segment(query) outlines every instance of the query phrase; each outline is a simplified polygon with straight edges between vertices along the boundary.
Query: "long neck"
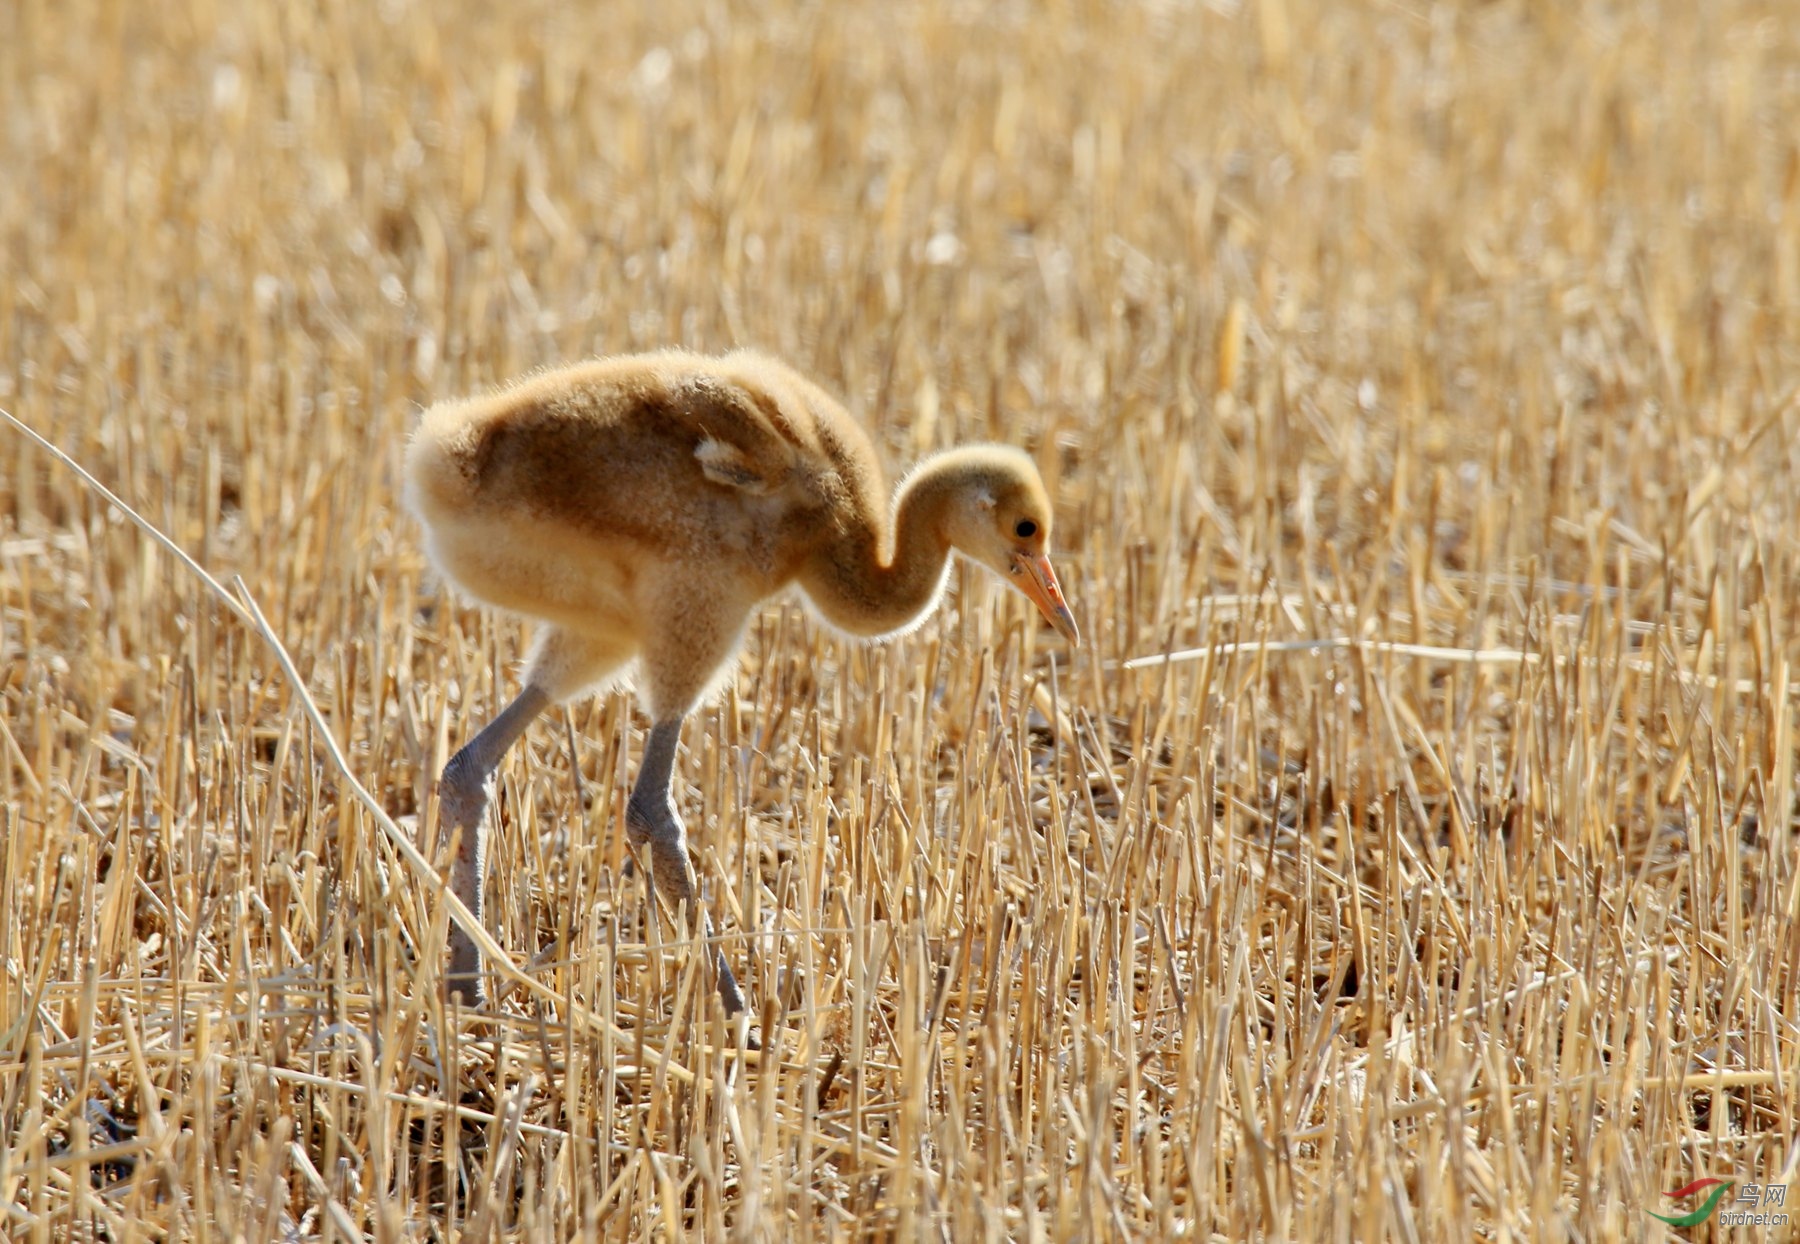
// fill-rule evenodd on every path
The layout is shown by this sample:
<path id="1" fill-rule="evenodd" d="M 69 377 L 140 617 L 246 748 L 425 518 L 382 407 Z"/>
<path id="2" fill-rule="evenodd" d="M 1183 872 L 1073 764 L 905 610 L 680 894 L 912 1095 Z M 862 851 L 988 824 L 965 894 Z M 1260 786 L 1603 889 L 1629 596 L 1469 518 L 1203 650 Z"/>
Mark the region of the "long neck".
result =
<path id="1" fill-rule="evenodd" d="M 946 457 L 926 463 L 903 484 L 895 505 L 890 543 L 881 527 L 865 522 L 851 524 L 817 551 L 801 574 L 801 587 L 830 623 L 855 635 L 876 636 L 903 630 L 917 622 L 935 605 L 945 580 L 950 551 L 948 514 L 958 490 L 959 465 Z"/>

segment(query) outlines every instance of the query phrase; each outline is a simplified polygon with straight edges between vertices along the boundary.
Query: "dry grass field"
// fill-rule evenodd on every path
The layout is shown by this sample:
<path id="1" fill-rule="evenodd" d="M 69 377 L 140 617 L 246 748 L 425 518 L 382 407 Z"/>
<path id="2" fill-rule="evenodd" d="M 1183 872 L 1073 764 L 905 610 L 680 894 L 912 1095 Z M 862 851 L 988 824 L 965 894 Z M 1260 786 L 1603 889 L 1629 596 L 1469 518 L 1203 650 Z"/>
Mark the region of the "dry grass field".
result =
<path id="1" fill-rule="evenodd" d="M 1800 597 L 1800 25 L 1784 0 L 1278 0 L 729 4 L 15 0 L 0 11 L 0 400 L 215 577 L 212 588 L 55 456 L 0 420 L 0 1234 L 17 1240 L 1548 1239 L 1758 1238 L 1758 1230 L 1658 1223 L 1695 1205 L 1664 1194 L 1705 1175 L 1800 1189 L 1800 870 L 1795 869 Z M 924 628 L 885 646 L 848 644 L 789 601 L 757 616 L 733 687 L 688 725 L 676 783 L 721 941 L 745 983 L 766 1049 L 747 1050 L 710 998 L 700 955 L 651 912 L 620 823 L 646 724 L 625 692 L 548 715 L 506 760 L 490 904 L 512 980 L 485 1013 L 446 1010 L 433 781 L 448 754 L 514 693 L 528 628 L 455 597 L 430 570 L 399 496 L 399 455 L 421 407 L 560 360 L 667 345 L 765 347 L 821 379 L 871 426 L 892 467 L 963 440 L 1007 439 L 1035 453 L 1058 501 L 1057 560 L 1087 643 L 1071 652 L 1019 596 L 967 568 Z"/>

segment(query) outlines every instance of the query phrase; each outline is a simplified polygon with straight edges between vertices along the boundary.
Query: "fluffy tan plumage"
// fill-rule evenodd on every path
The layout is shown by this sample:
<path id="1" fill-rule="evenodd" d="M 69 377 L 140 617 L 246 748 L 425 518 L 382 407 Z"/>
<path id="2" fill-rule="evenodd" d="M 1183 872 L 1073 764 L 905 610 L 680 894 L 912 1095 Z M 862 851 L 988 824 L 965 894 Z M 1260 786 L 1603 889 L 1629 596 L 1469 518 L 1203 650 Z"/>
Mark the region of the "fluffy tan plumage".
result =
<path id="1" fill-rule="evenodd" d="M 463 827 L 466 850 L 456 877 L 458 893 L 479 910 L 485 787 L 500 756 L 541 708 L 609 680 L 634 659 L 655 726 L 628 812 L 631 839 L 652 846 L 658 888 L 672 905 L 697 906 L 683 832 L 667 793 L 680 721 L 727 671 L 748 617 L 758 603 L 794 585 L 828 623 L 855 636 L 889 635 L 919 622 L 939 598 L 952 548 L 1013 581 L 1072 642 L 1078 634 L 1047 557 L 1052 509 L 1031 459 L 1008 446 L 975 446 L 935 455 L 912 472 L 890 502 L 877 455 L 863 429 L 823 390 L 778 361 L 747 351 L 714 358 L 675 351 L 596 360 L 544 373 L 488 396 L 441 404 L 427 411 L 406 455 L 409 501 L 426 529 L 430 556 L 450 579 L 489 604 L 547 622 L 533 649 L 524 693 L 447 766 L 440 792 L 446 823 Z M 452 987 L 479 992 L 473 946 L 460 936 L 453 947 Z M 729 1011 L 743 1005 L 721 957 L 719 983 Z"/>

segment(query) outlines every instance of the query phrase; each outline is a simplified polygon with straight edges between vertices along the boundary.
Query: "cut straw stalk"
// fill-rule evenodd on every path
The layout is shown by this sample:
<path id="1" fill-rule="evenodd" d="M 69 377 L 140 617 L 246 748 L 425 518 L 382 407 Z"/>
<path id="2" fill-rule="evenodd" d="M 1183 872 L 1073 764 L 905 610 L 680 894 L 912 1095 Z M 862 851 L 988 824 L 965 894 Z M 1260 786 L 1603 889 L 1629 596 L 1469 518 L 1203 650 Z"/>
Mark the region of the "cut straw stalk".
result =
<path id="1" fill-rule="evenodd" d="M 1241 654 L 1315 653 L 1326 651 L 1350 650 L 1453 664 L 1540 664 L 1543 653 L 1513 649 L 1471 649 L 1339 636 L 1319 639 L 1230 641 L 1132 658 L 1115 665 L 1120 670 L 1139 670 Z M 1671 673 L 1693 686 L 1718 687 L 1726 680 L 1673 666 Z M 1729 686 L 1738 695 L 1760 694 L 1765 684 L 1753 679 L 1732 679 Z M 1655 673 L 1658 668 L 1640 658 L 1626 658 L 1620 667 L 1639 674 Z M 1553 654 L 1553 662 L 1560 668 L 1574 662 L 1597 664 L 1601 658 Z M 1800 682 L 1787 682 L 1781 686 L 1786 697 L 1800 696 Z"/>
<path id="2" fill-rule="evenodd" d="M 1118 668 L 1131 670 L 1243 653 L 1305 653 L 1344 649 L 1389 654 L 1428 660 L 1477 664 L 1537 663 L 1540 654 L 1511 649 L 1468 649 L 1341 637 L 1277 641 L 1233 641 L 1129 659 Z"/>

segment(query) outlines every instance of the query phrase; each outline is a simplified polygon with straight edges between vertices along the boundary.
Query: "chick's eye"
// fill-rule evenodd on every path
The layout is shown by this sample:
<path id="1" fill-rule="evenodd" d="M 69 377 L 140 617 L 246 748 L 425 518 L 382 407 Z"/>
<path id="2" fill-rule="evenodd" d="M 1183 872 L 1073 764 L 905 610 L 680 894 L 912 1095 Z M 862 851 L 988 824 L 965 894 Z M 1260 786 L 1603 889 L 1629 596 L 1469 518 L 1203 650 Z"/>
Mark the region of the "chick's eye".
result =
<path id="1" fill-rule="evenodd" d="M 1033 520 L 1023 519 L 1018 522 L 1015 528 L 1016 535 L 1021 538 L 1029 538 L 1035 535 L 1038 529 L 1037 525 Z"/>

